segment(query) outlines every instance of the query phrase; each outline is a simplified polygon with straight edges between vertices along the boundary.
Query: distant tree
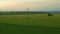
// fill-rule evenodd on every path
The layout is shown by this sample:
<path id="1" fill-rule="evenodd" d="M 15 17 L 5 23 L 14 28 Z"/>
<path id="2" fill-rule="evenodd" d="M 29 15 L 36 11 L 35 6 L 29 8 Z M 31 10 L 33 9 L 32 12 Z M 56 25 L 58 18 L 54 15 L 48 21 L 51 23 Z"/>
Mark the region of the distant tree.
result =
<path id="1" fill-rule="evenodd" d="M 53 16 L 53 14 L 49 12 L 48 15 L 49 16 Z"/>

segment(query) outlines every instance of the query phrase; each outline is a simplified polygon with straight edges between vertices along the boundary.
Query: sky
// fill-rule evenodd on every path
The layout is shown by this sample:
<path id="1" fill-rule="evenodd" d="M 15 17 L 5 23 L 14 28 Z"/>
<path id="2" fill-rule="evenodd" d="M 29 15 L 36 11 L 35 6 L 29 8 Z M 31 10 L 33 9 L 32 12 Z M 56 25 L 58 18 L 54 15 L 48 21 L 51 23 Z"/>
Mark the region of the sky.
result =
<path id="1" fill-rule="evenodd" d="M 29 8 L 29 10 L 33 10 L 46 11 L 60 11 L 60 0 L 0 0 L 0 10 L 27 10 L 25 9 Z"/>

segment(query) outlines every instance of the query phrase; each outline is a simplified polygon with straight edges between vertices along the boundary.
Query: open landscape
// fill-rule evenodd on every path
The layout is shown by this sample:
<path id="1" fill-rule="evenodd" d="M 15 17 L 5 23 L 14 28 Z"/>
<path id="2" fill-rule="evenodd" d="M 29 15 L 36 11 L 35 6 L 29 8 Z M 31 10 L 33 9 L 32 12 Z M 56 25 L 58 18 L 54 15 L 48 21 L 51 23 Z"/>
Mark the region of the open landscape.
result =
<path id="1" fill-rule="evenodd" d="M 0 0 L 0 34 L 60 34 L 60 0 Z"/>
<path id="2" fill-rule="evenodd" d="M 38 14 L 30 15 L 26 14 L 28 15 L 0 15 L 0 34 L 60 34 L 60 14 L 53 14 L 53 16 L 48 16 L 48 14 Z"/>

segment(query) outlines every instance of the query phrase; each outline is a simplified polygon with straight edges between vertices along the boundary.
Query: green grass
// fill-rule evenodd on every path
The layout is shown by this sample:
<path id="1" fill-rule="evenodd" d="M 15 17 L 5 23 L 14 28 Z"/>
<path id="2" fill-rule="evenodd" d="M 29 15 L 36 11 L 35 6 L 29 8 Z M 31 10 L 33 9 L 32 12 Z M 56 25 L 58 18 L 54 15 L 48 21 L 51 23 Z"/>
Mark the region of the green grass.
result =
<path id="1" fill-rule="evenodd" d="M 49 16 L 46 14 L 37 14 L 35 15 L 29 15 L 29 18 L 27 18 L 27 15 L 0 15 L 0 34 L 60 34 L 60 14 L 54 14 L 53 16 Z"/>
<path id="2" fill-rule="evenodd" d="M 43 26 L 56 27 L 60 27 L 60 15 L 58 14 L 54 14 L 54 16 L 49 16 L 46 14 L 38 14 L 34 15 L 29 15 L 29 18 L 27 18 L 27 15 L 1 15 L 0 18 L 0 23 L 4 23 L 13 24 L 23 25 L 27 25 L 38 26 Z"/>
<path id="3" fill-rule="evenodd" d="M 43 27 L 37 26 L 33 26 L 21 25 L 12 24 L 8 24 L 4 23 L 5 24 L 1 23 L 0 24 L 0 34 L 60 34 L 60 28 L 52 27 L 54 28 L 50 27 Z"/>

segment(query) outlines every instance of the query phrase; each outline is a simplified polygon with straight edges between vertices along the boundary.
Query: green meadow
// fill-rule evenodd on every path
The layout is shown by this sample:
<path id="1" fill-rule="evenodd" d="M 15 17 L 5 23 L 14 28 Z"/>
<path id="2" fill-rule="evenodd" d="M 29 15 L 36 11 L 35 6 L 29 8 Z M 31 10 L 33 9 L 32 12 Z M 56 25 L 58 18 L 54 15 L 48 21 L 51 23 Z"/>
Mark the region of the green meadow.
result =
<path id="1" fill-rule="evenodd" d="M 53 14 L 53 16 L 48 16 L 48 14 L 35 14 L 33 15 L 0 15 L 0 34 L 60 34 L 60 14 Z"/>

